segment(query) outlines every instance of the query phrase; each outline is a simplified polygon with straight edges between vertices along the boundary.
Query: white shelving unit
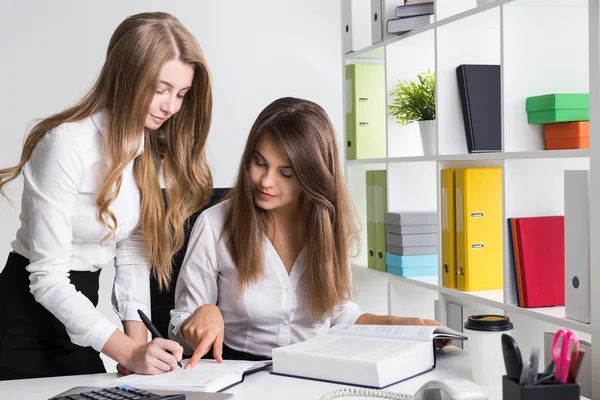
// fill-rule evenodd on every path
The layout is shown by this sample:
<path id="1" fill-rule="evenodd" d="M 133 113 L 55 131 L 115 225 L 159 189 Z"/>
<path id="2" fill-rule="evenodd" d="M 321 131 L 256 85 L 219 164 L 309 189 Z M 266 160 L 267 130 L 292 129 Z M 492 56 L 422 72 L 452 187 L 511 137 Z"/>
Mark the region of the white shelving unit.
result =
<path id="1" fill-rule="evenodd" d="M 590 92 L 591 144 L 599 133 L 592 115 L 600 115 L 600 37 L 600 12 L 597 0 L 564 0 L 498 0 L 478 7 L 476 0 L 435 0 L 435 22 L 429 25 L 344 55 L 344 63 L 383 63 L 386 67 L 386 92 L 393 90 L 397 79 L 410 80 L 428 69 L 436 73 L 436 117 L 438 134 L 436 155 L 423 156 L 417 124 L 401 127 L 388 115 L 387 126 L 387 158 L 346 160 L 347 180 L 364 228 L 359 238 L 361 244 L 360 253 L 352 261 L 362 280 L 382 281 L 388 288 L 388 311 L 394 309 L 393 296 L 409 287 L 417 293 L 434 292 L 438 305 L 434 315 L 445 321 L 446 304 L 450 302 L 479 310 L 490 310 L 525 318 L 529 323 L 515 327 L 515 336 L 527 337 L 522 341 L 542 346 L 542 333 L 549 325 L 576 330 L 585 340 L 591 341 L 595 333 L 600 334 L 600 324 L 593 325 L 565 318 L 564 307 L 529 309 L 516 306 L 516 291 L 506 229 L 504 227 L 504 287 L 500 291 L 464 292 L 443 287 L 440 277 L 406 278 L 366 269 L 366 201 L 365 170 L 387 169 L 387 204 L 390 211 L 440 210 L 439 172 L 442 168 L 495 166 L 503 169 L 503 218 L 564 214 L 563 174 L 565 170 L 591 170 L 590 210 L 592 231 L 592 319 L 600 313 L 593 303 L 600 304 L 600 273 L 597 277 L 594 268 L 600 261 L 600 250 L 594 244 L 600 242 L 600 179 L 594 173 L 600 170 L 600 149 L 544 151 L 543 125 L 528 125 L 525 104 L 526 97 L 545 93 Z M 456 66 L 470 64 L 499 64 L 502 72 L 502 152 L 468 154 L 457 85 Z M 592 355 L 594 378 L 600 377 L 600 348 L 596 348 Z M 594 393 L 600 397 L 600 383 L 594 385 Z"/>
<path id="2" fill-rule="evenodd" d="M 463 292 L 443 287 L 439 285 L 437 276 L 432 276 L 412 278 L 408 278 L 387 274 L 388 273 L 372 270 L 368 270 L 370 274 L 384 276 L 392 280 L 434 291 L 441 293 L 450 297 L 454 300 L 461 300 L 467 304 L 479 304 L 546 322 L 588 334 L 592 333 L 592 325 L 565 318 L 564 307 L 524 308 L 503 301 L 503 290 L 493 290 L 469 292 Z M 353 268 L 365 268 L 360 266 L 356 266 Z"/>

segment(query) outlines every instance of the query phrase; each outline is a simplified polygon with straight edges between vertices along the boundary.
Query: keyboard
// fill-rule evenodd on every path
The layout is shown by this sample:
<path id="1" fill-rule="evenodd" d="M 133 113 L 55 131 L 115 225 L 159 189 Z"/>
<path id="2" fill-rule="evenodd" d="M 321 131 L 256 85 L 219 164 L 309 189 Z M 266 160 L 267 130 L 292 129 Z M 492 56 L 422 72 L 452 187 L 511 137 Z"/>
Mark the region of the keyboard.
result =
<path id="1" fill-rule="evenodd" d="M 96 388 L 92 390 L 69 394 L 65 393 L 50 399 L 51 400 L 185 400 L 186 396 L 182 394 L 161 395 L 124 385 L 106 388 Z"/>

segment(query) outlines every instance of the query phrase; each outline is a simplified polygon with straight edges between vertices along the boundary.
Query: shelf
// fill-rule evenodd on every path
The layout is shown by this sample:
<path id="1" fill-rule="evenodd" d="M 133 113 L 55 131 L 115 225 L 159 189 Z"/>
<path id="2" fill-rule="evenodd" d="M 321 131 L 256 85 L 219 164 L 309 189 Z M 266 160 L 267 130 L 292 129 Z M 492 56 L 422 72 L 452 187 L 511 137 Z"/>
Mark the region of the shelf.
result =
<path id="1" fill-rule="evenodd" d="M 408 157 L 396 157 L 388 158 L 366 159 L 346 160 L 349 165 L 358 164 L 369 164 L 384 163 L 407 162 L 417 162 L 436 161 L 439 156 L 410 156 Z"/>
<path id="2" fill-rule="evenodd" d="M 502 159 L 538 159 L 561 158 L 582 158 L 589 157 L 589 149 L 572 149 L 568 150 L 541 150 L 537 151 L 515 152 L 503 152 L 504 157 L 503 155 Z"/>
<path id="3" fill-rule="evenodd" d="M 428 156 L 419 156 L 397 157 L 370 159 L 347 160 L 347 164 L 363 164 L 386 163 L 416 162 L 439 161 L 469 161 L 486 160 L 535 159 L 582 158 L 589 157 L 589 149 L 575 149 L 571 150 L 546 150 L 519 152 L 505 152 L 483 153 L 459 154 Z"/>
<path id="4" fill-rule="evenodd" d="M 497 290 L 466 292 L 444 287 L 438 284 L 438 277 L 434 276 L 411 278 L 407 278 L 354 265 L 353 268 L 362 268 L 375 275 L 426 289 L 436 291 L 447 296 L 463 301 L 467 303 L 484 305 L 503 310 L 507 312 L 521 315 L 556 325 L 586 333 L 591 333 L 592 329 L 592 325 L 565 318 L 565 307 L 523 308 L 513 304 L 506 304 L 503 300 L 503 290 Z"/>
<path id="5" fill-rule="evenodd" d="M 516 0 L 514 3 L 515 6 L 533 6 L 540 7 L 538 6 L 551 7 L 570 7 L 568 8 L 577 7 L 588 7 L 588 0 L 569 0 L 567 3 L 563 0 Z"/>
<path id="6" fill-rule="evenodd" d="M 347 53 L 344 56 L 345 60 L 349 60 L 369 58 L 377 59 L 378 57 L 374 55 L 369 55 L 381 48 L 420 34 L 470 17 L 515 1 L 516 0 L 497 0 L 491 3 L 475 7 L 460 13 L 448 17 L 424 26 L 415 29 L 397 36 L 374 44 L 359 50 Z"/>

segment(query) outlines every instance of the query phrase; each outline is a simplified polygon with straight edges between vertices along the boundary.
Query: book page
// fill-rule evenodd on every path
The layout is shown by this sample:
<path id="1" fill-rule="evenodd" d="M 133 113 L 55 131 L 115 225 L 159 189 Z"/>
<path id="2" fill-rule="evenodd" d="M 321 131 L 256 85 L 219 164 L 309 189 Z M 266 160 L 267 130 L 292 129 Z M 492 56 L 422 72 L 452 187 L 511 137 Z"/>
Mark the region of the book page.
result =
<path id="1" fill-rule="evenodd" d="M 220 382 L 223 382 L 222 388 L 232 382 L 240 381 L 244 372 L 264 367 L 271 364 L 271 362 L 259 362 L 224 360 L 222 364 L 212 360 L 201 360 L 193 369 L 187 370 L 178 367 L 177 369 L 163 374 L 151 375 L 133 374 L 119 378 L 114 381 L 118 384 L 125 384 L 145 389 L 178 388 L 181 390 L 207 390 L 208 387 L 217 387 L 219 389 Z M 190 359 L 182 360 L 182 365 L 185 366 Z"/>
<path id="2" fill-rule="evenodd" d="M 363 336 L 409 340 L 424 341 L 430 341 L 437 337 L 455 339 L 465 339 L 466 335 L 448 328 L 439 326 L 420 326 L 398 325 L 365 325 L 341 324 L 333 327 L 328 331 L 332 333 L 344 335 Z"/>
<path id="3" fill-rule="evenodd" d="M 301 349 L 302 353 L 341 358 L 354 360 L 378 362 L 378 361 L 392 358 L 398 355 L 408 354 L 415 349 L 423 347 L 423 343 L 416 341 L 397 340 L 391 341 L 374 338 L 328 335 L 319 340 L 305 342 Z M 433 351 L 433 349 L 429 350 L 430 345 L 426 344 L 428 351 Z"/>

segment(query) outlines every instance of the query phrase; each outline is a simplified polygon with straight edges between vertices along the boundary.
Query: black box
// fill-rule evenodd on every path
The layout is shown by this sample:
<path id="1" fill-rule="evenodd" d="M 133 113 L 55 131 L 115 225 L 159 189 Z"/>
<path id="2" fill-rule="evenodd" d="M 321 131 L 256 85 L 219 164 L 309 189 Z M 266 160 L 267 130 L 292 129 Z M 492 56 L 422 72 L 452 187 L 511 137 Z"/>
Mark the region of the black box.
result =
<path id="1" fill-rule="evenodd" d="M 515 381 L 503 375 L 502 388 L 503 400 L 580 400 L 580 385 L 577 383 L 560 383 L 553 380 L 537 385 L 520 385 Z"/>

